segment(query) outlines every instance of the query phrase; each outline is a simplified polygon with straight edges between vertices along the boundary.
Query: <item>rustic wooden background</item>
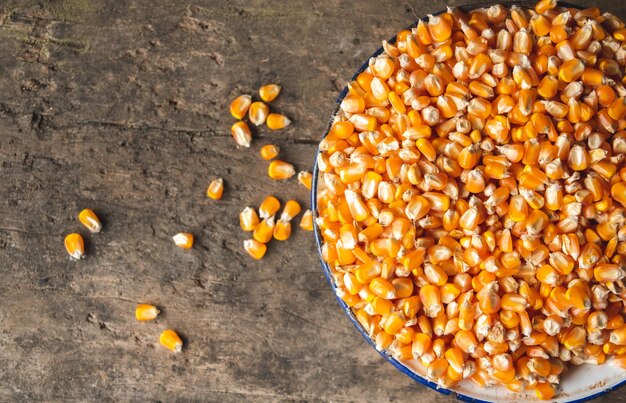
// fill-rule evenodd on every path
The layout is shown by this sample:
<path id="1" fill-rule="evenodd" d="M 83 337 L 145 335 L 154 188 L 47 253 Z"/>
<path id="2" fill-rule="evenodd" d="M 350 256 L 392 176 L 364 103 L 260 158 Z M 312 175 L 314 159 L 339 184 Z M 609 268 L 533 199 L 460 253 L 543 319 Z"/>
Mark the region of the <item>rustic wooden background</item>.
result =
<path id="1" fill-rule="evenodd" d="M 421 15 L 443 8 L 443 4 L 430 1 L 384 1 L 340 0 L 317 1 L 209 0 L 156 1 L 18 0 L 0 2 L 0 277 L 0 401 L 149 401 L 415 401 L 432 402 L 449 400 L 401 375 L 366 344 L 341 312 L 319 266 L 312 234 L 295 230 L 290 241 L 272 244 L 265 259 L 257 263 L 244 254 L 237 215 L 245 205 L 257 205 L 267 193 L 308 203 L 308 193 L 293 180 L 277 184 L 266 177 L 266 162 L 257 157 L 260 146 L 271 142 L 281 146 L 283 158 L 303 169 L 311 169 L 316 147 L 337 95 L 353 72 L 382 41 Z M 272 133 L 261 127 L 250 150 L 237 149 L 230 135 L 229 100 L 269 82 L 280 82 L 285 90 L 271 106 L 289 116 L 294 122 L 288 129 Z M 64 235 L 75 230 L 86 235 L 88 258 L 70 263 L 63 247 Z M 184 352 L 175 356 L 157 345 L 159 332 L 169 326 L 179 331 L 186 340 Z M 90 236 L 75 219 L 79 209 L 92 207 L 104 220 L 104 232 Z M 154 323 L 138 323 L 132 313 L 137 302 L 154 302 L 164 311 Z M 222 176 L 227 184 L 224 198 L 216 203 L 203 196 L 209 179 Z M 194 249 L 186 253 L 173 246 L 171 236 L 184 229 L 198 237 Z M 626 16 L 623 1 L 584 1 Z M 600 400 L 625 400 L 618 392 Z"/>

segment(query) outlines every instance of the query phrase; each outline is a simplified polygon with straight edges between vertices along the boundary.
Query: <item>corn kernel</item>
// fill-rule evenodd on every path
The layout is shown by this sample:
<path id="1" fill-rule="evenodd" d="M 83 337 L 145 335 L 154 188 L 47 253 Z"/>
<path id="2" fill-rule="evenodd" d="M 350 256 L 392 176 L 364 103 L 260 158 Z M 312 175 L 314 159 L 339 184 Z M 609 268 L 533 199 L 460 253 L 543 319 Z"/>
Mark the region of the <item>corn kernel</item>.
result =
<path id="1" fill-rule="evenodd" d="M 176 332 L 170 329 L 167 329 L 162 332 L 160 336 L 160 344 L 166 348 L 176 353 L 180 352 L 182 351 L 183 343 L 182 341 Z"/>

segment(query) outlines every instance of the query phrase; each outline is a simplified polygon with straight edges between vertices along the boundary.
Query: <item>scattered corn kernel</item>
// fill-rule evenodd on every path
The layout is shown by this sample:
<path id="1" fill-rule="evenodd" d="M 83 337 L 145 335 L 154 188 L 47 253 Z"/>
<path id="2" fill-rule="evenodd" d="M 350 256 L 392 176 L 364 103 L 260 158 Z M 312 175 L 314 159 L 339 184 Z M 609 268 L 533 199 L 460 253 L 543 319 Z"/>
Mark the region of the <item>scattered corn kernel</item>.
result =
<path id="1" fill-rule="evenodd" d="M 259 90 L 259 94 L 262 100 L 267 103 L 271 102 L 280 94 L 281 90 L 281 86 L 277 84 L 269 84 L 262 86 Z"/>
<path id="2" fill-rule="evenodd" d="M 281 114 L 274 113 L 270 113 L 267 117 L 266 122 L 267 127 L 272 130 L 277 130 L 282 129 L 288 126 L 292 122 L 287 117 Z"/>
<path id="3" fill-rule="evenodd" d="M 180 352 L 182 351 L 183 343 L 177 333 L 174 330 L 168 329 L 162 332 L 160 336 L 160 344 L 166 348 L 176 353 Z"/>
<path id="4" fill-rule="evenodd" d="M 250 105 L 249 110 L 249 118 L 250 122 L 256 126 L 262 125 L 266 120 L 269 114 L 269 107 L 265 103 L 261 102 L 255 102 Z"/>
<path id="5" fill-rule="evenodd" d="M 243 119 L 247 112 L 251 104 L 251 96 L 247 95 L 242 95 L 233 100 L 230 106 L 230 113 L 234 118 L 239 120 Z"/>
<path id="6" fill-rule="evenodd" d="M 267 196 L 262 202 L 259 208 L 259 216 L 263 219 L 273 216 L 277 213 L 281 206 L 280 201 L 273 196 Z"/>
<path id="7" fill-rule="evenodd" d="M 137 320 L 142 321 L 147 321 L 152 320 L 156 318 L 160 312 L 155 306 L 147 304 L 138 304 L 135 311 L 135 315 Z"/>
<path id="8" fill-rule="evenodd" d="M 79 234 L 75 233 L 71 233 L 66 236 L 64 241 L 65 247 L 72 260 L 78 260 L 84 257 L 85 250 L 84 249 L 84 242 L 83 237 Z"/>
<path id="9" fill-rule="evenodd" d="M 311 210 L 306 210 L 303 214 L 302 218 L 301 219 L 300 226 L 303 230 L 312 231 L 313 229 L 313 214 Z"/>
<path id="10" fill-rule="evenodd" d="M 207 189 L 207 196 L 212 199 L 214 200 L 218 200 L 222 198 L 223 194 L 224 187 L 222 178 L 217 178 L 210 183 Z"/>
<path id="11" fill-rule="evenodd" d="M 179 233 L 175 235 L 174 234 L 173 239 L 175 245 L 183 249 L 191 249 L 193 245 L 194 241 L 194 237 L 193 234 L 189 233 Z"/>
<path id="12" fill-rule="evenodd" d="M 238 146 L 249 148 L 252 139 L 252 135 L 250 130 L 248 126 L 245 122 L 241 121 L 232 125 L 231 129 L 231 133 L 236 142 Z"/>
<path id="13" fill-rule="evenodd" d="M 306 171 L 301 171 L 300 173 L 299 171 L 297 178 L 299 183 L 305 187 L 309 190 L 313 189 L 312 188 L 312 175 L 310 172 Z"/>
<path id="14" fill-rule="evenodd" d="M 262 147 L 261 146 L 260 153 L 261 157 L 265 160 L 270 160 L 278 156 L 280 149 L 277 145 L 270 144 Z"/>
<path id="15" fill-rule="evenodd" d="M 268 168 L 268 174 L 270 178 L 278 180 L 288 179 L 295 175 L 296 171 L 293 165 L 283 161 L 279 160 L 272 160 Z"/>
<path id="16" fill-rule="evenodd" d="M 243 230 L 247 232 L 253 231 L 259 223 L 259 218 L 254 208 L 250 207 L 246 207 L 240 214 L 240 225 Z"/>
<path id="17" fill-rule="evenodd" d="M 244 240 L 244 248 L 249 255 L 253 258 L 257 260 L 261 259 L 265 254 L 267 250 L 266 244 L 258 241 L 254 239 Z"/>
<path id="18" fill-rule="evenodd" d="M 101 231 L 102 226 L 100 221 L 94 212 L 90 209 L 83 209 L 78 216 L 79 220 L 89 231 L 93 233 L 97 233 Z"/>

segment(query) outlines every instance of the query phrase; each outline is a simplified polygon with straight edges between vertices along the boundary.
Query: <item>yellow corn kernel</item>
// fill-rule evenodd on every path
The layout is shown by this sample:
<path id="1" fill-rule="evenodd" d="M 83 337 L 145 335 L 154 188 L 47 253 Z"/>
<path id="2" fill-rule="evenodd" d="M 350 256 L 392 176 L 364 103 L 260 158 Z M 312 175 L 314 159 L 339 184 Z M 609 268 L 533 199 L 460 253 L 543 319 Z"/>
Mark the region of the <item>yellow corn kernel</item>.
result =
<path id="1" fill-rule="evenodd" d="M 268 103 L 273 101 L 280 94 L 282 87 L 277 84 L 268 84 L 263 86 L 259 90 L 259 95 L 263 101 Z"/>
<path id="2" fill-rule="evenodd" d="M 301 208 L 298 202 L 294 200 L 290 200 L 286 202 L 281 215 L 280 219 L 284 221 L 290 221 L 301 212 Z"/>
<path id="3" fill-rule="evenodd" d="M 243 147 L 249 148 L 252 140 L 252 135 L 250 130 L 248 126 L 245 122 L 241 121 L 236 123 L 231 126 L 231 133 L 236 142 L 238 146 Z"/>
<path id="4" fill-rule="evenodd" d="M 281 206 L 279 200 L 273 196 L 267 196 L 262 202 L 259 208 L 259 215 L 261 219 L 264 219 L 273 216 L 277 213 Z"/>
<path id="5" fill-rule="evenodd" d="M 281 241 L 287 240 L 291 234 L 291 222 L 281 219 L 276 222 L 274 229 L 273 234 L 274 239 Z"/>
<path id="6" fill-rule="evenodd" d="M 254 208 L 250 207 L 246 207 L 240 214 L 239 218 L 240 220 L 240 225 L 243 230 L 247 232 L 253 231 L 259 223 L 259 218 Z"/>
<path id="7" fill-rule="evenodd" d="M 268 174 L 270 178 L 277 180 L 281 180 L 288 179 L 295 175 L 296 171 L 293 165 L 283 161 L 279 160 L 272 160 L 268 168 Z"/>
<path id="8" fill-rule="evenodd" d="M 183 343 L 181 339 L 175 331 L 170 329 L 167 329 L 162 332 L 160 336 L 160 344 L 166 348 L 176 353 L 180 352 L 182 351 Z"/>
<path id="9" fill-rule="evenodd" d="M 280 149 L 277 145 L 269 144 L 262 147 L 261 146 L 260 153 L 261 157 L 265 160 L 270 160 L 278 156 Z"/>
<path id="10" fill-rule="evenodd" d="M 155 306 L 147 304 L 138 304 L 135 311 L 135 315 L 137 320 L 142 321 L 147 321 L 152 320 L 156 318 L 160 312 Z"/>
<path id="11" fill-rule="evenodd" d="M 310 190 L 312 189 L 312 175 L 310 172 L 306 171 L 302 171 L 298 173 L 297 178 L 299 183 L 303 186 Z"/>
<path id="12" fill-rule="evenodd" d="M 71 233 L 66 236 L 64 241 L 65 247 L 72 260 L 78 260 L 84 257 L 85 250 L 84 249 L 84 241 L 81 235 L 76 233 Z"/>
<path id="13" fill-rule="evenodd" d="M 284 128 L 288 126 L 292 121 L 282 114 L 272 113 L 267 116 L 266 123 L 267 127 L 272 130 L 279 130 Z"/>
<path id="14" fill-rule="evenodd" d="M 276 224 L 275 223 L 274 216 L 272 215 L 267 218 L 263 219 L 256 227 L 253 232 L 253 238 L 257 241 L 262 243 L 266 243 L 270 241 L 273 235 Z"/>
<path id="15" fill-rule="evenodd" d="M 265 103 L 261 102 L 255 102 L 250 105 L 248 113 L 250 122 L 256 126 L 262 125 L 266 120 L 269 114 L 269 107 Z"/>
<path id="16" fill-rule="evenodd" d="M 246 114 L 251 104 L 251 96 L 247 95 L 242 95 L 233 100 L 230 106 L 230 112 L 232 116 L 236 119 L 241 120 Z"/>
<path id="17" fill-rule="evenodd" d="M 311 210 L 306 210 L 303 215 L 301 219 L 300 226 L 303 230 L 312 231 L 313 229 L 313 215 Z"/>
<path id="18" fill-rule="evenodd" d="M 267 250 L 266 244 L 258 241 L 254 239 L 244 240 L 244 248 L 247 253 L 253 258 L 257 260 L 261 259 L 265 254 Z"/>
<path id="19" fill-rule="evenodd" d="M 193 245 L 194 241 L 194 237 L 193 234 L 189 233 L 179 233 L 175 235 L 172 238 L 175 244 L 175 245 L 183 249 L 191 249 Z"/>
<path id="20" fill-rule="evenodd" d="M 223 179 L 221 178 L 217 178 L 210 183 L 207 189 L 207 196 L 212 199 L 214 200 L 218 200 L 222 198 L 224 188 Z"/>
<path id="21" fill-rule="evenodd" d="M 100 221 L 94 212 L 90 209 L 83 209 L 78 216 L 79 221 L 92 233 L 97 233 L 101 231 L 102 226 Z"/>

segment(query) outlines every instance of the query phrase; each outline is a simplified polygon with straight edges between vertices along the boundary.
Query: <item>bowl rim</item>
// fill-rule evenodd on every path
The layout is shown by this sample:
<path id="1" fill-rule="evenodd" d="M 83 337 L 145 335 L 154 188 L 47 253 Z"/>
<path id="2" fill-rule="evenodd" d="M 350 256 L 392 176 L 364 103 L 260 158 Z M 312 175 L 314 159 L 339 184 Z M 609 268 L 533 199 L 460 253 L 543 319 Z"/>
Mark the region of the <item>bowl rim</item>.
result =
<path id="1" fill-rule="evenodd" d="M 401 372 L 419 383 L 444 395 L 448 395 L 462 401 L 473 403 L 491 403 L 488 401 L 475 398 L 454 390 L 442 387 L 413 371 L 386 351 L 377 349 L 375 344 L 358 321 L 352 310 L 337 294 L 330 267 L 322 257 L 322 241 L 320 229 L 315 220 L 313 220 L 315 241 L 321 265 L 326 279 L 332 288 L 337 301 L 358 332 L 374 350 Z M 530 8 L 534 8 L 536 1 L 492 1 L 455 6 L 464 11 L 469 11 L 473 9 L 487 7 L 497 4 L 502 4 L 509 7 L 514 6 Z M 310 195 L 311 209 L 315 217 L 317 217 L 317 192 L 319 175 L 318 158 L 320 151 L 318 147 L 315 157 L 312 174 L 312 186 Z M 564 401 L 564 403 L 582 403 L 604 395 L 625 385 L 626 377 L 622 381 L 610 387 L 605 388 L 598 392 L 578 399 Z M 346 85 L 337 97 L 333 110 L 322 139 L 328 135 L 334 118 L 340 109 L 340 105 L 349 91 Z M 357 76 L 368 68 L 370 59 L 381 54 L 385 51 L 381 45 L 357 70 L 349 81 L 355 81 Z M 584 6 L 558 1 L 558 6 L 567 8 L 584 9 Z M 417 26 L 418 21 L 427 21 L 428 17 L 421 17 L 404 29 L 411 29 Z M 441 10 L 429 15 L 437 16 L 448 10 Z M 387 41 L 392 44 L 396 42 L 395 35 Z"/>

